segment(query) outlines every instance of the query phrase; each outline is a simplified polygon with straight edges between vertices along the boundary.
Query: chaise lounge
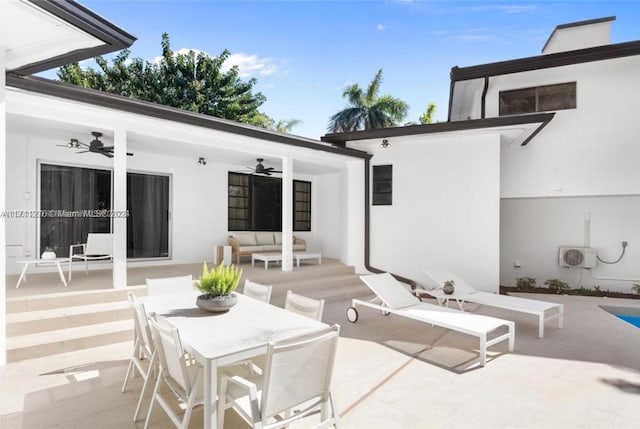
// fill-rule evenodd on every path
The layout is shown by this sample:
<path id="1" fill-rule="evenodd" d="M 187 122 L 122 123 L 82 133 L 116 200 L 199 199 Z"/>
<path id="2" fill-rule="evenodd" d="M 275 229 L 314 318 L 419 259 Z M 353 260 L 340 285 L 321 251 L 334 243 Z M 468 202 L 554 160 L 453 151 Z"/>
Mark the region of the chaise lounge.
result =
<path id="1" fill-rule="evenodd" d="M 424 290 L 424 292 L 436 298 L 441 305 L 451 299 L 456 300 L 460 309 L 464 311 L 463 306 L 464 302 L 468 302 L 535 315 L 538 317 L 538 337 L 542 339 L 544 336 L 545 320 L 558 319 L 558 326 L 560 330 L 563 326 L 564 305 L 556 303 L 485 292 L 476 290 L 461 278 L 451 273 L 444 272 L 436 273 L 433 271 L 422 270 L 426 275 L 441 287 L 446 280 L 453 280 L 455 286 L 454 293 L 450 295 L 445 294 L 442 289 Z"/>
<path id="2" fill-rule="evenodd" d="M 487 347 L 508 340 L 508 349 L 511 353 L 514 349 L 515 333 L 515 326 L 514 322 L 487 316 L 468 313 L 422 302 L 389 273 L 378 274 L 359 277 L 375 294 L 379 303 L 370 301 L 364 301 L 357 299 L 352 299 L 352 307 L 347 308 L 347 319 L 354 324 L 358 319 L 358 312 L 355 306 L 363 306 L 415 320 L 477 337 L 479 341 L 480 366 L 485 366 Z M 507 333 L 498 334 L 490 340 L 487 336 L 502 328 L 507 328 Z"/>

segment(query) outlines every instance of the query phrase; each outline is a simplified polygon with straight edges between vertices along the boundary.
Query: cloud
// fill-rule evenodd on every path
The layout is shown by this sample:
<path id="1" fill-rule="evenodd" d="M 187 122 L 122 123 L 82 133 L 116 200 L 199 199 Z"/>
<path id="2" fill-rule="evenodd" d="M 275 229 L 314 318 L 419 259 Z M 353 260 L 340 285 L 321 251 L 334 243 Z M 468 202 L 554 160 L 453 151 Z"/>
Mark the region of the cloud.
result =
<path id="1" fill-rule="evenodd" d="M 258 75 L 265 76 L 272 75 L 278 71 L 278 65 L 270 58 L 262 58 L 255 54 L 251 55 L 243 53 L 236 53 L 230 55 L 223 65 L 222 70 L 227 71 L 234 66 L 238 66 L 239 76 L 243 78 L 249 77 L 253 75 Z M 209 55 L 207 52 L 196 49 L 182 48 L 174 52 L 174 54 L 187 54 L 191 51 L 195 52 L 196 56 L 201 53 Z M 162 59 L 162 55 L 152 58 L 151 63 L 157 64 Z M 286 76 L 287 72 L 283 70 L 280 74 Z"/>
<path id="2" fill-rule="evenodd" d="M 274 63 L 271 58 L 262 58 L 257 55 L 250 55 L 242 53 L 235 54 L 231 54 L 225 63 L 222 69 L 227 70 L 233 66 L 238 66 L 240 77 L 247 77 L 256 74 L 264 76 L 273 75 L 278 69 L 278 65 Z"/>
<path id="3" fill-rule="evenodd" d="M 386 29 L 386 26 L 384 24 L 380 24 L 380 23 L 376 25 L 376 29 L 379 31 L 382 31 Z"/>

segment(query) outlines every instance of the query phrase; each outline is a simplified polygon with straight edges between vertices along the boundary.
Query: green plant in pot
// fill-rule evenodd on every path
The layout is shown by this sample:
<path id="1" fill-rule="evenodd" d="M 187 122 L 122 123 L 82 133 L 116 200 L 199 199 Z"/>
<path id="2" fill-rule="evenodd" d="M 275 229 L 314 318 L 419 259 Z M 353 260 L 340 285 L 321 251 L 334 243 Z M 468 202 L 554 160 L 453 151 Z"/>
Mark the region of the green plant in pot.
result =
<path id="1" fill-rule="evenodd" d="M 446 281 L 445 281 L 442 288 L 444 293 L 450 295 L 454 293 L 455 287 L 455 282 L 452 280 L 448 280 Z"/>
<path id="2" fill-rule="evenodd" d="M 204 294 L 197 297 L 196 305 L 205 311 L 220 312 L 228 311 L 231 307 L 237 303 L 237 296 L 234 292 L 238 285 L 242 275 L 242 270 L 233 264 L 226 266 L 222 263 L 216 267 L 209 269 L 206 263 L 204 263 L 201 278 L 194 282 L 195 287 L 200 290 Z"/>
<path id="3" fill-rule="evenodd" d="M 44 260 L 52 260 L 57 258 L 56 254 L 57 246 L 46 246 L 42 254 L 41 255 L 41 259 Z"/>

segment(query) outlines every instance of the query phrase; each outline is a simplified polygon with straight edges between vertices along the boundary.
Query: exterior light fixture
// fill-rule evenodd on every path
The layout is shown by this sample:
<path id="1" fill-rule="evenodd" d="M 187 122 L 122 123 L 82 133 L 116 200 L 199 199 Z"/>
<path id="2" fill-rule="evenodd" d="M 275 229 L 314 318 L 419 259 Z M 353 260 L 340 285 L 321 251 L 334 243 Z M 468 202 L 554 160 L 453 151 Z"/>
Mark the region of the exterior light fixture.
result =
<path id="1" fill-rule="evenodd" d="M 200 165 L 204 166 L 208 163 L 207 162 L 204 157 L 199 157 L 198 161 L 196 162 Z"/>
<path id="2" fill-rule="evenodd" d="M 390 143 L 389 143 L 388 139 L 383 139 L 380 145 L 381 148 L 385 149 L 390 147 Z"/>

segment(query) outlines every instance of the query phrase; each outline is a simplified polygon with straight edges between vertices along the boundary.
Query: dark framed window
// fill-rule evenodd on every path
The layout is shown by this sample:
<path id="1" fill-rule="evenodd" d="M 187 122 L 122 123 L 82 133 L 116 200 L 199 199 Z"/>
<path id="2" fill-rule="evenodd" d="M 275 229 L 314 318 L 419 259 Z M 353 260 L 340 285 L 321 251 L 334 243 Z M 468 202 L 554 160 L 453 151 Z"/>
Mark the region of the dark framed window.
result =
<path id="1" fill-rule="evenodd" d="M 42 163 L 40 167 L 40 209 L 49 215 L 40 218 L 40 247 L 41 251 L 48 246 L 55 246 L 57 257 L 68 257 L 70 244 L 86 243 L 88 233 L 110 233 L 112 229 L 111 217 L 108 213 L 112 207 L 112 171 L 108 170 L 71 166 L 47 164 Z M 127 173 L 127 258 L 152 258 L 169 256 L 169 228 L 170 176 L 135 173 Z"/>
<path id="2" fill-rule="evenodd" d="M 504 91 L 500 91 L 499 96 L 499 116 L 507 115 L 531 113 L 569 109 L 575 109 L 577 105 L 576 98 L 576 82 L 541 86 Z"/>
<path id="3" fill-rule="evenodd" d="M 392 165 L 380 165 L 378 166 L 373 166 L 372 185 L 372 205 L 392 205 L 392 189 L 393 191 L 392 182 Z"/>
<path id="4" fill-rule="evenodd" d="M 294 231 L 311 231 L 311 182 L 293 180 L 294 196 L 294 215 L 293 219 L 294 227 Z"/>
<path id="5" fill-rule="evenodd" d="M 278 178 L 238 173 L 228 172 L 228 231 L 282 231 L 282 179 Z M 311 182 L 293 180 L 293 231 L 311 231 Z"/>

